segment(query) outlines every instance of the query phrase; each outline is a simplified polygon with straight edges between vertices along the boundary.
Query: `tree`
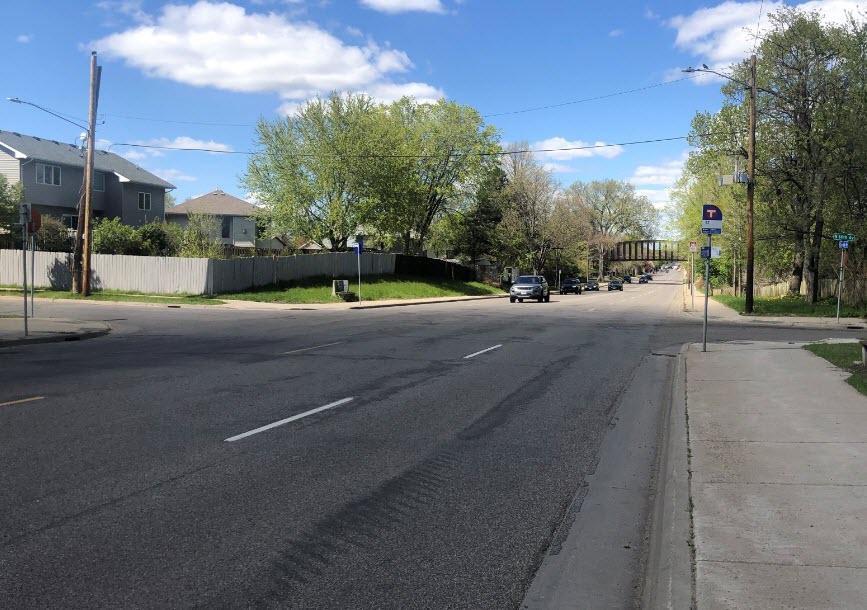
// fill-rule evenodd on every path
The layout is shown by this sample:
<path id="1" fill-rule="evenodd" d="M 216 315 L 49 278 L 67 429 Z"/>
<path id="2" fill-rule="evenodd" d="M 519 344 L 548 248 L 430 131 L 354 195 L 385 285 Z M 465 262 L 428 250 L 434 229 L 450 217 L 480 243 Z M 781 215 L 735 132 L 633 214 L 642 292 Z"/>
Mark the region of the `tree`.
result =
<path id="1" fill-rule="evenodd" d="M 183 230 L 179 225 L 158 220 L 156 220 L 139 227 L 136 231 L 141 241 L 142 249 L 146 254 L 153 256 L 175 256 L 179 250 L 183 239 Z"/>
<path id="2" fill-rule="evenodd" d="M 170 192 L 165 192 L 164 206 L 165 210 L 169 210 L 177 205 L 177 201 L 175 196 Z"/>
<path id="3" fill-rule="evenodd" d="M 217 237 L 220 233 L 220 224 L 215 216 L 202 213 L 189 213 L 187 224 L 183 232 L 179 255 L 183 257 L 194 258 L 224 258 L 225 252 L 222 244 Z"/>
<path id="4" fill-rule="evenodd" d="M 101 254 L 124 255 L 146 255 L 147 251 L 140 235 L 135 228 L 122 223 L 120 217 L 110 219 L 95 219 L 93 226 L 93 252 Z"/>
<path id="5" fill-rule="evenodd" d="M 60 219 L 49 215 L 45 215 L 41 217 L 41 225 L 36 235 L 37 243 L 38 248 L 43 251 L 56 252 L 70 252 L 72 245 L 69 232 L 66 227 Z"/>
<path id="6" fill-rule="evenodd" d="M 368 96 L 333 92 L 325 99 L 318 97 L 308 102 L 298 113 L 271 121 L 261 118 L 257 126 L 257 149 L 250 159 L 242 181 L 251 192 L 255 192 L 269 214 L 269 221 L 282 233 L 305 237 L 333 251 L 346 249 L 347 239 L 355 235 L 365 216 L 367 195 L 368 171 L 372 163 L 371 155 L 384 151 L 370 135 L 377 132 L 377 121 L 381 112 Z"/>
<path id="7" fill-rule="evenodd" d="M 23 188 L 20 184 L 10 185 L 5 177 L 0 174 L 0 232 L 4 233 L 4 241 L 9 241 L 10 246 L 17 242 L 20 243 L 21 234 L 20 221 L 20 207 L 24 200 Z"/>
<path id="8" fill-rule="evenodd" d="M 405 252 L 418 254 L 424 250 L 432 226 L 438 219 L 460 207 L 478 187 L 496 161 L 491 155 L 499 151 L 498 137 L 495 128 L 486 125 L 477 111 L 472 108 L 441 100 L 435 103 L 420 103 L 405 97 L 391 105 L 383 115 L 384 121 L 378 133 L 388 152 L 377 160 L 373 179 L 368 182 L 374 205 L 369 216 L 370 222 L 386 237 L 399 236 Z"/>

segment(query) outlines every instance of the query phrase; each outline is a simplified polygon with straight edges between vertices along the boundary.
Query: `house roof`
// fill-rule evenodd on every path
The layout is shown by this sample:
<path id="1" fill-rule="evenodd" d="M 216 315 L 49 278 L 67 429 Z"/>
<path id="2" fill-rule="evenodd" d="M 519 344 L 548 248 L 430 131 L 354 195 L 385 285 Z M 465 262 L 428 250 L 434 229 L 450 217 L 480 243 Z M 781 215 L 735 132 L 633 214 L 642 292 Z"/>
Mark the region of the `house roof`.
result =
<path id="1" fill-rule="evenodd" d="M 85 163 L 85 150 L 75 145 L 18 133 L 0 130 L 0 146 L 10 149 L 15 157 L 21 159 L 28 158 L 75 167 L 83 167 Z M 145 170 L 126 159 L 112 152 L 97 150 L 94 159 L 94 167 L 96 171 L 117 174 L 123 183 L 127 181 L 170 189 L 176 189 L 174 185 Z"/>
<path id="2" fill-rule="evenodd" d="M 219 189 L 192 199 L 165 210 L 166 215 L 186 215 L 190 213 L 201 213 L 224 216 L 237 216 L 248 217 L 252 215 L 257 208 L 248 202 L 228 194 Z"/>

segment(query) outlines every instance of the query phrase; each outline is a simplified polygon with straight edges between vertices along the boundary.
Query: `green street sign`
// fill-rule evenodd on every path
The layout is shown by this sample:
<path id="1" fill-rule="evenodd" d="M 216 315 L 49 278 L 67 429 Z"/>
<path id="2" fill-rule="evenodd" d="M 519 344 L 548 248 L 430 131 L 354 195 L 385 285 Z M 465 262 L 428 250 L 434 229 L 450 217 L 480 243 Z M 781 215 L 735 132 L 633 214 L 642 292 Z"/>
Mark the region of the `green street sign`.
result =
<path id="1" fill-rule="evenodd" d="M 833 239 L 837 241 L 854 241 L 856 237 L 854 234 L 844 233 L 834 233 Z"/>

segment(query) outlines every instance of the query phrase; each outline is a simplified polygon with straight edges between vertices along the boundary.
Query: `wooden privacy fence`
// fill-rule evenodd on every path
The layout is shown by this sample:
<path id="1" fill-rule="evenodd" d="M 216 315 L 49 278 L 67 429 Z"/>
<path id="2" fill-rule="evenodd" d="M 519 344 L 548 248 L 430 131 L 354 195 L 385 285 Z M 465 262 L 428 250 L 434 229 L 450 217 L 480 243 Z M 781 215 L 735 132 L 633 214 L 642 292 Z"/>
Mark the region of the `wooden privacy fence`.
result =
<path id="1" fill-rule="evenodd" d="M 257 257 L 221 260 L 200 258 L 154 257 L 94 254 L 92 258 L 93 278 L 93 289 L 139 292 L 154 294 L 216 294 L 241 291 L 256 287 L 311 277 L 326 277 L 346 279 L 358 277 L 358 257 L 352 253 L 328 253 L 311 255 L 296 255 L 281 257 Z M 71 286 L 71 255 L 66 253 L 35 252 L 35 270 L 33 278 L 35 286 L 60 290 L 69 290 Z M 21 250 L 0 250 L 0 285 L 22 285 Z M 363 253 L 361 257 L 361 275 L 382 275 L 395 273 L 395 254 Z M 28 253 L 28 284 L 30 280 L 30 253 Z"/>

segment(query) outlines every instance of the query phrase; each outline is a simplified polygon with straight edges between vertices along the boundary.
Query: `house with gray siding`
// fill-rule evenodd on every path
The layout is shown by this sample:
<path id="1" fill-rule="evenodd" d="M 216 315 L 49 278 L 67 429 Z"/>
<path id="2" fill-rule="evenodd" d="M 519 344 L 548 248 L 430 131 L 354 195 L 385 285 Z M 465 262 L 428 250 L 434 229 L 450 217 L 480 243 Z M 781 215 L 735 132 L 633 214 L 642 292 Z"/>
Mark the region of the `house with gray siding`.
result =
<path id="1" fill-rule="evenodd" d="M 77 210 L 84 174 L 86 150 L 75 145 L 18 133 L 0 130 L 0 172 L 10 184 L 23 184 L 25 201 L 44 216 L 49 215 L 61 218 L 72 229 L 77 223 Z M 151 221 L 164 219 L 165 194 L 175 186 L 118 155 L 111 152 L 96 150 L 94 161 L 94 188 L 92 206 L 94 218 L 120 218 L 123 223 L 132 226 L 139 226 Z"/>
<path id="2" fill-rule="evenodd" d="M 221 190 L 216 190 L 199 197 L 193 198 L 166 210 L 166 221 L 178 224 L 183 228 L 187 226 L 190 213 L 213 215 L 217 222 L 217 233 L 213 237 L 224 244 L 242 248 L 254 248 L 281 250 L 285 245 L 283 241 L 276 238 L 268 240 L 257 239 L 257 227 L 253 217 L 258 208 L 248 202 L 228 194 Z"/>

